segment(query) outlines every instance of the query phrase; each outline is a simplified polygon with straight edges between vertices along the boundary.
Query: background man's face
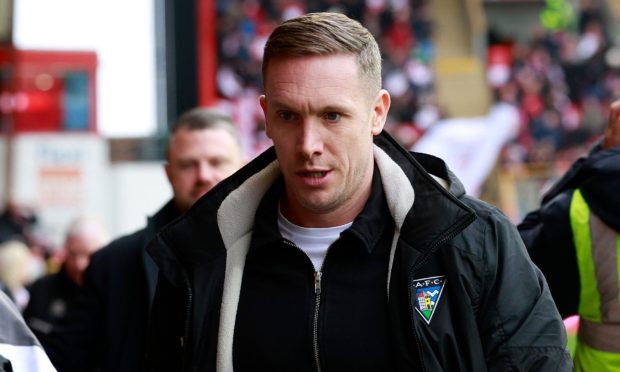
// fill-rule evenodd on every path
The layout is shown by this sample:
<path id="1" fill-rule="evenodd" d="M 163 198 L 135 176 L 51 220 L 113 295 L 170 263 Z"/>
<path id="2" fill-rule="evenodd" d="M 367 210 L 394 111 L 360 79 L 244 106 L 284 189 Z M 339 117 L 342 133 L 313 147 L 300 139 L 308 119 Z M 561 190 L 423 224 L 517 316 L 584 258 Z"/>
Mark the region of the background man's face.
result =
<path id="1" fill-rule="evenodd" d="M 175 204 L 183 212 L 189 209 L 193 203 L 218 183 L 236 171 L 242 164 L 241 150 L 231 134 L 223 129 L 196 129 L 180 128 L 170 139 L 167 163 L 165 169 L 168 178 L 173 190 Z"/>
<path id="2" fill-rule="evenodd" d="M 75 283 L 81 287 L 83 283 L 83 274 L 89 264 L 91 255 L 101 247 L 101 239 L 95 236 L 83 235 L 85 236 L 80 236 L 68 237 L 65 243 L 66 257 L 63 265 L 66 275 Z"/>
<path id="3" fill-rule="evenodd" d="M 343 214 L 349 215 L 356 209 L 358 213 L 365 203 L 369 192 L 373 165 L 372 140 L 382 130 L 389 105 L 389 96 L 384 90 L 371 98 L 367 87 L 360 78 L 355 56 L 339 54 L 330 56 L 294 57 L 279 57 L 271 60 L 266 70 L 265 93 L 260 102 L 265 114 L 267 135 L 273 140 L 286 185 L 287 197 L 285 206 L 293 222 L 309 227 L 317 227 L 321 224 L 328 226 L 345 221 L 338 221 Z M 306 218 L 312 216 L 312 221 Z"/>

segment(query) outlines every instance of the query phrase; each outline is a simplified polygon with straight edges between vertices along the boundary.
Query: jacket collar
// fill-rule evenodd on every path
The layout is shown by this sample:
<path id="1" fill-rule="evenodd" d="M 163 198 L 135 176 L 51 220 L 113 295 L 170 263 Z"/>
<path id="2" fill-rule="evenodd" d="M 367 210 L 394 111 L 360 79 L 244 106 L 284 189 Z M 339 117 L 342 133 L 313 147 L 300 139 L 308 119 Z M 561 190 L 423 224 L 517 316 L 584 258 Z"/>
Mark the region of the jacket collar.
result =
<path id="1" fill-rule="evenodd" d="M 151 239 L 155 236 L 157 232 L 161 230 L 168 224 L 177 218 L 181 215 L 181 213 L 174 203 L 174 199 L 170 199 L 166 204 L 153 215 L 147 219 L 147 232 L 144 237 L 149 240 L 144 242 L 144 246 Z"/>
<path id="2" fill-rule="evenodd" d="M 256 212 L 263 197 L 281 174 L 273 147 L 253 160 L 232 176 L 221 182 L 203 197 L 181 218 L 166 227 L 150 245 L 148 250 L 170 281 L 179 284 L 186 281 L 185 276 L 175 269 L 179 265 L 189 271 L 194 267 L 217 258 L 242 241 L 247 241 L 251 233 Z M 407 246 L 416 250 L 414 257 L 431 250 L 449 239 L 461 230 L 475 218 L 474 212 L 458 199 L 464 192 L 462 185 L 451 173 L 442 161 L 429 155 L 412 154 L 400 146 L 389 134 L 382 132 L 375 140 L 374 157 L 379 170 L 388 208 L 395 223 L 396 234 L 404 233 L 400 236 Z M 449 189 L 442 186 L 427 170 L 433 172 L 434 176 L 445 180 Z"/>
<path id="3" fill-rule="evenodd" d="M 561 194 L 579 188 L 592 211 L 614 230 L 620 231 L 620 216 L 617 212 L 620 208 L 620 198 L 616 196 L 620 185 L 620 146 L 603 150 L 600 141 L 591 150 L 588 156 L 581 157 L 574 162 L 571 167 L 545 194 L 542 199 L 542 205 L 547 204 Z"/>
<path id="4" fill-rule="evenodd" d="M 475 214 L 472 209 L 465 205 L 459 198 L 464 197 L 465 191 L 461 183 L 448 168 L 442 160 L 431 155 L 418 153 L 410 153 L 403 148 L 390 136 L 386 134 L 377 137 L 375 142 L 380 150 L 384 151 L 390 161 L 389 166 L 393 167 L 393 173 L 400 173 L 406 177 L 406 181 L 394 182 L 391 175 L 385 175 L 382 168 L 382 177 L 389 205 L 395 220 L 401 240 L 408 246 L 422 254 L 427 253 L 450 239 L 472 222 L 475 218 Z"/>
<path id="5" fill-rule="evenodd" d="M 370 254 L 378 239 L 389 221 L 386 217 L 389 213 L 385 199 L 379 171 L 375 164 L 372 182 L 372 191 L 361 213 L 355 219 L 351 227 L 343 232 L 343 236 L 348 236 L 358 240 Z M 277 222 L 279 201 L 283 195 L 284 189 L 284 181 L 282 177 L 279 177 L 265 195 L 262 200 L 255 215 L 251 250 L 283 239 L 279 230 Z"/>
<path id="6" fill-rule="evenodd" d="M 269 183 L 269 179 L 275 179 L 275 174 L 277 167 L 275 160 L 275 151 L 273 147 L 261 154 L 230 177 L 218 184 L 198 200 L 182 217 L 178 218 L 162 229 L 148 245 L 147 250 L 156 263 L 160 270 L 160 274 L 164 275 L 171 284 L 178 287 L 187 286 L 189 279 L 187 274 L 194 266 L 205 265 L 218 259 L 225 254 L 225 240 L 229 245 L 236 235 L 243 234 L 243 230 L 247 228 L 247 224 L 234 220 L 234 213 L 229 212 L 235 208 L 239 201 L 241 210 L 245 210 L 247 205 L 251 210 L 255 198 L 252 194 L 251 189 L 258 179 L 262 180 L 261 184 Z M 227 234 L 221 234 L 218 225 L 218 221 L 231 227 Z M 220 209 L 224 204 L 231 206 L 223 209 L 229 211 L 221 219 L 219 213 L 212 212 Z M 256 195 L 262 195 L 266 189 L 261 191 L 257 186 Z M 246 202 L 240 201 L 244 197 L 248 197 Z"/>
<path id="7" fill-rule="evenodd" d="M 156 231 L 161 230 L 166 225 L 181 215 L 180 211 L 175 204 L 173 199 L 171 199 L 157 212 L 149 219 L 149 223 L 152 224 Z"/>

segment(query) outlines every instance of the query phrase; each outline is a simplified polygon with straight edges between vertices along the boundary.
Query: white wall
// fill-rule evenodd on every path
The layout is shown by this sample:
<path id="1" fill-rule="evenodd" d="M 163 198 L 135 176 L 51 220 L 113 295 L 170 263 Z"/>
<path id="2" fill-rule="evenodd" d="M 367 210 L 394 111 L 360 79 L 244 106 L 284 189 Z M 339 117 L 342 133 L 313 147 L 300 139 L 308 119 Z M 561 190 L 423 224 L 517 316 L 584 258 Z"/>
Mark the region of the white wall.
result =
<path id="1" fill-rule="evenodd" d="M 153 214 L 173 196 L 161 162 L 129 162 L 114 164 L 109 163 L 109 145 L 107 140 L 93 134 L 65 134 L 31 134 L 14 136 L 12 144 L 10 186 L 13 198 L 16 202 L 32 207 L 39 217 L 39 234 L 53 246 L 58 246 L 62 243 L 66 229 L 71 220 L 81 214 L 92 214 L 101 218 L 114 238 L 134 231 L 145 226 L 147 217 Z M 0 140 L 0 154 L 3 145 Z"/>
<path id="2" fill-rule="evenodd" d="M 104 139 L 92 134 L 24 134 L 13 136 L 11 146 L 10 193 L 14 201 L 31 207 L 36 211 L 40 221 L 41 233 L 54 247 L 61 244 L 66 228 L 72 219 L 81 214 L 94 214 L 108 222 L 111 218 L 109 170 L 109 146 Z"/>
<path id="3" fill-rule="evenodd" d="M 101 135 L 108 137 L 136 137 L 153 135 L 156 129 L 156 107 L 154 19 L 154 1 L 150 0 L 14 0 L 14 44 L 20 49 L 65 50 L 83 50 L 96 51 L 98 58 L 97 101 L 97 120 Z"/>
<path id="4" fill-rule="evenodd" d="M 148 162 L 133 163 L 129 162 L 110 166 L 110 180 L 113 186 L 111 191 L 114 210 L 113 212 L 114 218 L 111 222 L 110 228 L 114 236 L 119 236 L 132 232 L 145 226 L 147 217 L 152 215 L 160 209 L 172 196 L 171 188 L 166 178 L 162 163 Z"/>
<path id="5" fill-rule="evenodd" d="M 156 101 L 154 0 L 14 0 L 14 25 L 13 42 L 18 49 L 37 50 L 95 51 L 98 57 L 97 80 L 97 121 L 100 137 L 77 140 L 72 134 L 52 135 L 24 135 L 15 139 L 12 160 L 11 189 L 19 201 L 32 205 L 38 210 L 43 229 L 42 234 L 48 235 L 55 244 L 59 242 L 70 219 L 79 213 L 99 214 L 106 222 L 113 236 L 129 232 L 144 225 L 146 216 L 156 211 L 172 194 L 159 164 L 134 164 L 110 165 L 106 137 L 146 137 L 156 133 Z M 2 147 L 0 142 L 0 175 L 6 175 Z M 0 201 L 4 201 L 7 194 L 0 184 Z M 69 167 L 63 177 L 62 167 Z"/>

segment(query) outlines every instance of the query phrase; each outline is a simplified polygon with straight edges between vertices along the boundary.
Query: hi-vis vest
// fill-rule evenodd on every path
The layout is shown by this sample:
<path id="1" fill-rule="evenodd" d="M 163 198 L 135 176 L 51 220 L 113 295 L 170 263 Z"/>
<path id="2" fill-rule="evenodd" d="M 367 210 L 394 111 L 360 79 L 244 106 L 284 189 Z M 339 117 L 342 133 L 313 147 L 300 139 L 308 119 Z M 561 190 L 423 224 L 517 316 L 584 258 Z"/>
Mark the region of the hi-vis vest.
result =
<path id="1" fill-rule="evenodd" d="M 580 278 L 580 287 L 579 310 L 580 322 L 577 347 L 574 356 L 574 365 L 575 371 L 595 372 L 620 371 L 620 234 L 609 227 L 599 218 L 591 212 L 580 191 L 576 190 L 573 194 L 570 209 L 570 219 L 575 245 Z"/>

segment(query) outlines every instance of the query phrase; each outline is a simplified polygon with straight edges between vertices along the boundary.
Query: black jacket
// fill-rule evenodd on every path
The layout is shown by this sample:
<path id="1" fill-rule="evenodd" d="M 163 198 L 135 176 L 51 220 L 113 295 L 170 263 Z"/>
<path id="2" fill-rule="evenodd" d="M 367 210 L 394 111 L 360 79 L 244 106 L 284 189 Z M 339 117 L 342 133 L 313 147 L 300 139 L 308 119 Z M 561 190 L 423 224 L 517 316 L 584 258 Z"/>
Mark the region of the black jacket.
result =
<path id="1" fill-rule="evenodd" d="M 545 275 L 557 306 L 562 316 L 569 316 L 577 313 L 579 302 L 580 286 L 579 273 L 570 221 L 569 209 L 574 190 L 579 188 L 591 211 L 610 227 L 620 233 L 620 147 L 604 150 L 597 144 L 588 156 L 578 159 L 564 176 L 544 195 L 540 209 L 529 213 L 518 227 L 520 233 L 533 260 Z"/>
<path id="2" fill-rule="evenodd" d="M 77 294 L 79 290 L 78 285 L 68 278 L 63 267 L 59 272 L 47 275 L 37 280 L 27 288 L 30 294 L 30 298 L 27 306 L 24 310 L 23 315 L 28 325 L 39 340 L 44 344 L 54 325 L 62 321 L 66 317 L 68 309 L 73 306 Z"/>
<path id="3" fill-rule="evenodd" d="M 147 274 L 148 266 L 146 259 L 151 259 L 145 252 L 146 245 L 162 227 L 180 215 L 171 200 L 150 219 L 145 228 L 115 240 L 94 254 L 85 273 L 84 286 L 79 294 L 74 308 L 70 310 L 65 322 L 53 331 L 44 347 L 60 372 L 97 370 L 104 371 L 140 371 L 143 367 L 145 338 L 149 312 L 149 280 L 154 291 L 156 270 Z M 156 269 L 151 260 L 152 267 Z"/>
<path id="4" fill-rule="evenodd" d="M 384 133 L 375 138 L 375 162 L 380 170 L 386 199 L 395 224 L 393 258 L 387 282 L 390 330 L 398 370 L 441 371 L 569 371 L 572 365 L 565 347 L 565 331 L 542 275 L 531 262 L 514 226 L 496 209 L 465 195 L 462 186 L 439 159 L 421 154 L 412 155 Z M 245 255 L 251 238 L 255 212 L 264 194 L 280 175 L 274 150 L 270 149 L 217 186 L 197 202 L 185 216 L 164 229 L 148 248 L 161 270 L 152 311 L 149 340 L 148 369 L 155 371 L 173 370 L 177 371 L 232 370 L 232 344 L 236 311 Z M 420 279 L 443 277 L 442 298 L 435 303 L 432 321 L 427 322 L 419 311 L 417 285 L 422 285 Z M 440 185 L 427 171 L 449 182 L 449 191 Z"/>

